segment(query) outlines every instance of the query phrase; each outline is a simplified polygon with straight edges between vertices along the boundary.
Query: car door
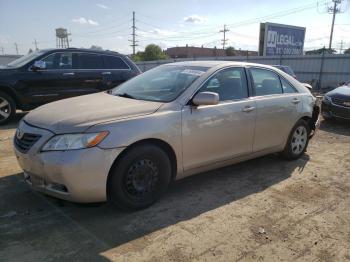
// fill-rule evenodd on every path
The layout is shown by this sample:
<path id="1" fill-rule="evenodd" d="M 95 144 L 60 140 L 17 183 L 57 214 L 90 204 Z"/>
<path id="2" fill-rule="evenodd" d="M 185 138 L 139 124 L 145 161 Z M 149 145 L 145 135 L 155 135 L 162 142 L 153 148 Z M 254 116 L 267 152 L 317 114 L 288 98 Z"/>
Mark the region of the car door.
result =
<path id="1" fill-rule="evenodd" d="M 108 90 L 113 88 L 117 86 L 131 78 L 137 74 L 137 73 L 132 70 L 131 69 L 127 63 L 120 57 L 115 55 L 102 55 L 104 62 L 104 69 L 105 69 L 102 73 L 103 79 L 102 81 L 104 90 Z"/>
<path id="2" fill-rule="evenodd" d="M 212 105 L 195 107 L 191 105 L 184 106 L 182 110 L 182 133 L 184 170 L 187 171 L 199 167 L 230 159 L 241 155 L 250 154 L 252 151 L 253 138 L 256 113 L 254 100 L 249 98 L 248 93 L 246 74 L 244 68 L 236 67 L 221 70 L 208 79 L 198 92 L 210 91 L 218 93 L 220 102 L 216 105 Z"/>
<path id="3" fill-rule="evenodd" d="M 57 52 L 40 59 L 45 63 L 45 68 L 36 70 L 32 70 L 32 63 L 29 67 L 28 70 L 24 72 L 20 78 L 21 89 L 28 100 L 28 103 L 38 105 L 57 100 L 62 99 L 67 97 L 67 93 L 78 85 L 79 82 L 75 75 L 76 57 L 70 52 Z"/>
<path id="4" fill-rule="evenodd" d="M 82 53 L 78 53 L 78 70 L 76 71 L 76 75 L 79 80 L 79 85 L 75 91 L 81 94 L 86 94 L 100 92 L 104 90 L 103 83 L 103 79 L 104 65 L 103 60 L 101 55 L 96 53 L 80 52 Z"/>
<path id="5" fill-rule="evenodd" d="M 253 151 L 255 152 L 276 147 L 283 146 L 288 136 L 291 129 L 296 122 L 302 105 L 300 95 L 293 86 L 275 72 L 266 68 L 251 67 L 249 70 L 257 109 L 257 113 Z"/>

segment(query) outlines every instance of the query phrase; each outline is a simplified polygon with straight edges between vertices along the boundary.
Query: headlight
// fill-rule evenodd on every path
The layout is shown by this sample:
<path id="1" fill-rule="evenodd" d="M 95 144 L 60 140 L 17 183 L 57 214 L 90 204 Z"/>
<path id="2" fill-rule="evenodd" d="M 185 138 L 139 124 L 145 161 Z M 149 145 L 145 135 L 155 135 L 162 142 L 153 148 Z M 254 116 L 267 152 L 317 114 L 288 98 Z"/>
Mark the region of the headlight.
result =
<path id="1" fill-rule="evenodd" d="M 330 97 L 327 95 L 326 94 L 323 98 L 323 101 L 326 102 L 331 103 L 332 101 L 331 97 Z"/>
<path id="2" fill-rule="evenodd" d="M 97 145 L 108 135 L 108 131 L 102 131 L 104 132 L 96 133 L 91 133 L 73 134 L 69 134 L 57 135 L 53 137 L 46 143 L 42 149 L 42 151 L 61 151 L 68 150 L 81 149 L 93 147 Z"/>

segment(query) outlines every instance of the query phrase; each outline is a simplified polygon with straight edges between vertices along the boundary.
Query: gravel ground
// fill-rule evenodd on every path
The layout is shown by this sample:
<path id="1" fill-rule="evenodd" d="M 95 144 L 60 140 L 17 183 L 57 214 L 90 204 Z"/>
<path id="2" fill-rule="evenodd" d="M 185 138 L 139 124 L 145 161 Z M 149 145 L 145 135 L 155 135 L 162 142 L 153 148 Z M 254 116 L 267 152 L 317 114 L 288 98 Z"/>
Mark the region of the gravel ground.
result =
<path id="1" fill-rule="evenodd" d="M 271 155 L 184 179 L 175 183 L 164 197 L 155 205 L 145 210 L 129 213 L 119 211 L 109 204 L 82 205 L 60 201 L 33 192 L 23 181 L 22 175 L 12 150 L 12 138 L 19 118 L 24 115 L 19 115 L 17 120 L 6 126 L 0 127 L 0 261 L 185 261 L 350 261 L 350 124 L 335 122 L 322 122 L 319 130 L 310 143 L 307 153 L 300 160 L 288 162 L 275 155 Z"/>

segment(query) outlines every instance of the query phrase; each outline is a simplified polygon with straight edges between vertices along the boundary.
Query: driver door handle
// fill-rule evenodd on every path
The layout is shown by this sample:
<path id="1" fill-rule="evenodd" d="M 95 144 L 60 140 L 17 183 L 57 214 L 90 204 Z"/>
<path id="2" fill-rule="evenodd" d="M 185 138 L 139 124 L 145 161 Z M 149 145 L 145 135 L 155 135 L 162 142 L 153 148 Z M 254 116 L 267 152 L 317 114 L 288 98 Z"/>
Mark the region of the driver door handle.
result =
<path id="1" fill-rule="evenodd" d="M 300 103 L 300 100 L 298 98 L 294 98 L 292 101 L 292 103 L 296 104 Z"/>
<path id="2" fill-rule="evenodd" d="M 102 72 L 102 75 L 110 75 L 112 73 L 110 72 Z"/>
<path id="3" fill-rule="evenodd" d="M 247 106 L 243 108 L 242 111 L 243 112 L 249 113 L 250 112 L 256 109 L 254 108 L 256 107 L 251 106 Z"/>

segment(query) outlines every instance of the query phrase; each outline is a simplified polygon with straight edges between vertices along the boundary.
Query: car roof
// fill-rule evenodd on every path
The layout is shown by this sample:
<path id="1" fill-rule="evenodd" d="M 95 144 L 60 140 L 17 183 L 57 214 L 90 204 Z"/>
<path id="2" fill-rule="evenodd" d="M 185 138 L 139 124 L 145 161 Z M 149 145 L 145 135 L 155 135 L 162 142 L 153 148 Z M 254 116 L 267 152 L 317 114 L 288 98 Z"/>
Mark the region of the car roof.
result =
<path id="1" fill-rule="evenodd" d="M 90 52 L 95 53 L 108 54 L 123 55 L 119 53 L 114 51 L 106 50 L 89 49 L 85 48 L 63 48 L 65 49 L 59 48 L 52 48 L 50 49 L 43 49 L 39 51 L 50 52 L 58 52 L 56 51 L 62 52 L 66 51 L 75 52 Z"/>
<path id="2" fill-rule="evenodd" d="M 182 66 L 199 66 L 212 68 L 215 67 L 235 66 L 243 66 L 241 67 L 250 66 L 256 66 L 260 67 L 273 68 L 272 66 L 263 64 L 255 63 L 244 62 L 228 61 L 222 61 L 224 60 L 219 61 L 215 60 L 217 61 L 189 61 L 177 62 L 166 64 L 164 65 L 169 66 L 173 65 Z"/>
<path id="3" fill-rule="evenodd" d="M 287 68 L 290 66 L 284 65 L 272 65 L 273 67 L 282 68 Z"/>

